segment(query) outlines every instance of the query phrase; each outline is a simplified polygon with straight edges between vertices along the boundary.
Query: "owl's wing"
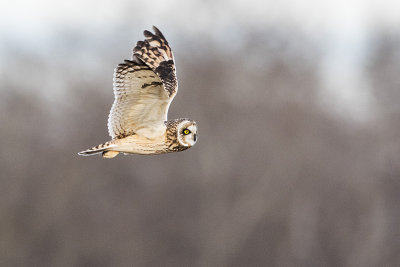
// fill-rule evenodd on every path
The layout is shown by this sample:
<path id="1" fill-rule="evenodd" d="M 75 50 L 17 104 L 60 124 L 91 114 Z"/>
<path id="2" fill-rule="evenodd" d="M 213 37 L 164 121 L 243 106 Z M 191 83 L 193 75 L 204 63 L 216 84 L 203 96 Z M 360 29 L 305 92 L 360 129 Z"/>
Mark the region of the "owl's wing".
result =
<path id="1" fill-rule="evenodd" d="M 155 35 L 145 30 L 146 41 L 139 41 L 134 49 L 132 60 L 126 60 L 115 69 L 114 76 L 114 89 L 115 99 L 108 118 L 108 127 L 109 133 L 112 138 L 121 138 L 133 134 L 139 134 L 151 138 L 161 135 L 165 132 L 165 127 L 164 120 L 166 122 L 169 106 L 177 92 L 177 83 L 172 52 L 167 42 L 161 32 L 154 26 Z"/>

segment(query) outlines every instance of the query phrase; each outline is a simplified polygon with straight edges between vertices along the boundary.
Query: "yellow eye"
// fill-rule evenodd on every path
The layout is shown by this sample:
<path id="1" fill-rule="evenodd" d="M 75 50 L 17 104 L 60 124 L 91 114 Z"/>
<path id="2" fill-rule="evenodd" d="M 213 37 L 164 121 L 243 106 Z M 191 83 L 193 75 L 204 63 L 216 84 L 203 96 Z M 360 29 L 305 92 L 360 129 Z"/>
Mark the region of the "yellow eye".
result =
<path id="1" fill-rule="evenodd" d="M 190 130 L 186 129 L 184 131 L 183 129 L 183 134 L 186 135 L 190 134 L 192 132 Z"/>

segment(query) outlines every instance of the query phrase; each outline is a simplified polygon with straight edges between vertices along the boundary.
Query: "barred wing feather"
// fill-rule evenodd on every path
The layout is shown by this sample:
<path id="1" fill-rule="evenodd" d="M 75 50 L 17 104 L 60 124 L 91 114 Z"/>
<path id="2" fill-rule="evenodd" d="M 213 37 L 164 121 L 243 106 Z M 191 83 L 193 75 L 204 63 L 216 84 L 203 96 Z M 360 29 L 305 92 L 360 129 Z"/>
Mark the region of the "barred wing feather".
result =
<path id="1" fill-rule="evenodd" d="M 164 37 L 158 29 L 154 27 L 155 35 L 145 30 L 146 41 L 139 41 L 134 49 L 132 60 L 125 60 L 125 63 L 119 64 L 114 73 L 114 89 L 115 99 L 109 115 L 108 124 L 109 135 L 113 138 L 122 138 L 134 134 L 142 135 L 148 138 L 153 138 L 161 135 L 165 133 L 165 127 L 164 120 L 166 122 L 169 106 L 177 92 L 177 84 L 174 64 L 172 52 L 167 42 Z"/>

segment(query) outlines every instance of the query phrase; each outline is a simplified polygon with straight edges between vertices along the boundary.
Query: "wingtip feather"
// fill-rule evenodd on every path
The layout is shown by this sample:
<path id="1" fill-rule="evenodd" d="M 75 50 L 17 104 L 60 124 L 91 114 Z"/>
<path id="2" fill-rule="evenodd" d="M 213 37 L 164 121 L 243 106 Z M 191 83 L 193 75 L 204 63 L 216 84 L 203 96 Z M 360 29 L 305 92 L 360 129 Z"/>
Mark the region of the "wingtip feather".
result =
<path id="1" fill-rule="evenodd" d="M 143 33 L 145 37 L 153 37 L 154 35 L 154 34 L 147 30 L 146 29 Z"/>
<path id="2" fill-rule="evenodd" d="M 165 40 L 166 40 L 166 39 L 159 29 L 155 26 L 153 24 L 152 28 L 154 31 L 156 36 L 157 36 Z"/>

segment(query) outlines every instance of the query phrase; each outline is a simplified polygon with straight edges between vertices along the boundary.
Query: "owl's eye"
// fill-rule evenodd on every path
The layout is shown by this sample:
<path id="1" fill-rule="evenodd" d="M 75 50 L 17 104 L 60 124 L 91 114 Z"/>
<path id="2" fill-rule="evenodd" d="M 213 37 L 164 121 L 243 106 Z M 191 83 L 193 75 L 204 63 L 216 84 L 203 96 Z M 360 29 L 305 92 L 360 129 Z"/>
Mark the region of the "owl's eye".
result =
<path id="1" fill-rule="evenodd" d="M 190 130 L 186 129 L 184 131 L 183 129 L 183 134 L 186 135 L 190 134 L 192 132 Z"/>

